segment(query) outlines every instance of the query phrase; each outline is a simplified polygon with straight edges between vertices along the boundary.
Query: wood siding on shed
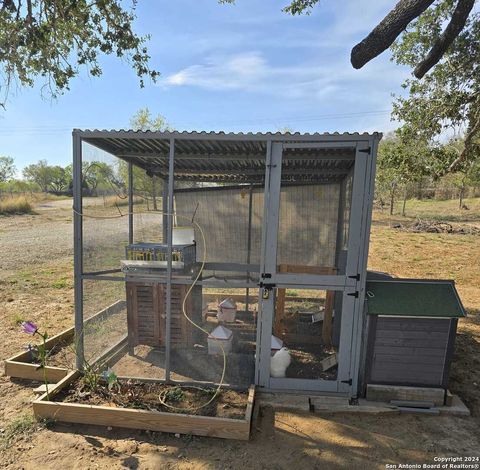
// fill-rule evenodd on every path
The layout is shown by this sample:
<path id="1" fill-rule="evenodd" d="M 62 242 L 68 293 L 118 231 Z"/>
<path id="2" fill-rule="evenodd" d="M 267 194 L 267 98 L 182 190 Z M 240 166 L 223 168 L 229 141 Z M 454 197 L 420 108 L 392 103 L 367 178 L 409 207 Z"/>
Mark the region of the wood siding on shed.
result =
<path id="1" fill-rule="evenodd" d="M 385 317 L 378 316 L 371 326 L 370 334 L 374 335 L 368 360 L 369 364 L 368 383 L 445 387 L 449 368 L 451 335 L 452 319 Z"/>

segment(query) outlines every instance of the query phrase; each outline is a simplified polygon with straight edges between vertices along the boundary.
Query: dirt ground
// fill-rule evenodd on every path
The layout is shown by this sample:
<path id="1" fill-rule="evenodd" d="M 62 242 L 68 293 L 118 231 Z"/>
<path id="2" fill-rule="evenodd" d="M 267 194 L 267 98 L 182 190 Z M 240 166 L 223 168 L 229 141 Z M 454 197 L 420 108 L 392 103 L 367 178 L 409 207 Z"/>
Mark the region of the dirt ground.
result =
<path id="1" fill-rule="evenodd" d="M 269 416 L 259 418 L 249 443 L 215 439 L 77 425 L 36 423 L 32 417 L 30 404 L 36 384 L 0 376 L 0 468 L 15 469 L 107 469 L 138 468 L 204 469 L 245 468 L 259 469 L 328 468 L 382 469 L 387 464 L 435 463 L 434 458 L 452 456 L 479 456 L 480 445 L 480 236 L 400 232 L 391 227 L 397 220 L 376 212 L 372 230 L 370 268 L 390 272 L 398 276 L 455 278 L 469 317 L 460 321 L 451 385 L 472 410 L 472 417 L 463 418 L 448 416 L 434 417 L 419 415 L 323 415 L 276 413 L 274 429 Z M 31 319 L 53 334 L 71 325 L 73 316 L 71 211 L 67 202 L 37 209 L 38 214 L 0 218 L 0 360 L 19 352 L 29 339 L 19 329 L 18 322 Z M 452 206 L 436 216 L 462 222 L 459 211 Z M 480 211 L 469 201 L 468 223 L 480 224 Z"/>

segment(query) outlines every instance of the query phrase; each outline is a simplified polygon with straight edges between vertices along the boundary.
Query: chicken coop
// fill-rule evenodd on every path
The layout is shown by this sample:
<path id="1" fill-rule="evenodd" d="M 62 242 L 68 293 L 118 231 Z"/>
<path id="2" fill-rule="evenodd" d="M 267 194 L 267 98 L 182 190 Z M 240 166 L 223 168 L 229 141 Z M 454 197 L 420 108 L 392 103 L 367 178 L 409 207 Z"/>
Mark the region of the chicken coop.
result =
<path id="1" fill-rule="evenodd" d="M 76 359 L 79 370 L 88 362 L 100 336 L 104 350 L 116 351 L 110 363 L 116 375 L 175 383 L 225 384 L 234 387 L 254 385 L 263 390 L 322 392 L 352 397 L 358 395 L 365 341 L 365 318 L 364 306 L 370 226 L 374 186 L 376 153 L 381 134 L 340 134 L 176 132 L 77 130 L 73 131 L 74 208 L 74 246 Z M 85 319 L 114 304 L 113 314 L 96 327 L 103 334 L 92 336 L 84 327 Z M 290 363 L 271 370 L 277 354 L 287 347 Z"/>

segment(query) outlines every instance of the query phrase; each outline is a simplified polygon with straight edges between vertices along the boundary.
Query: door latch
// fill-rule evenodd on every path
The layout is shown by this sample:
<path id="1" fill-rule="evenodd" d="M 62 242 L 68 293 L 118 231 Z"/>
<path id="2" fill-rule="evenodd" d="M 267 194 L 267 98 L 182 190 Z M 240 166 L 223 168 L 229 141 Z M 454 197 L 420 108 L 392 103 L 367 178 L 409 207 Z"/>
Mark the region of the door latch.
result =
<path id="1" fill-rule="evenodd" d="M 346 294 L 349 296 L 351 296 L 357 298 L 359 297 L 359 292 L 357 291 L 354 292 Z"/>
<path id="2" fill-rule="evenodd" d="M 348 278 L 357 280 L 358 282 L 360 279 L 360 274 L 358 273 L 355 275 L 348 276 Z"/>
<path id="3" fill-rule="evenodd" d="M 347 380 L 342 380 L 341 383 L 343 383 L 347 384 L 351 386 L 352 384 L 352 378 L 351 378 Z"/>

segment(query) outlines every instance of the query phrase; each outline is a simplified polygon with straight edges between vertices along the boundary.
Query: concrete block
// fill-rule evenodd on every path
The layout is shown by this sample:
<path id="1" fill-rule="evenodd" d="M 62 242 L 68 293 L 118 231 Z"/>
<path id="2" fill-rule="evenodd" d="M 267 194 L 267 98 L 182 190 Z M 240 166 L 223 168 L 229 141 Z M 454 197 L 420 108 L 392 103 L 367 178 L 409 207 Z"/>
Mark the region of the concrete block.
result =
<path id="1" fill-rule="evenodd" d="M 413 387 L 386 385 L 379 385 L 367 384 L 366 400 L 373 401 L 389 402 L 392 400 L 425 401 L 432 402 L 437 406 L 443 406 L 445 394 L 445 390 L 440 388 Z"/>
<path id="2" fill-rule="evenodd" d="M 470 411 L 463 402 L 458 395 L 452 395 L 451 400 L 451 406 L 443 406 L 438 408 L 441 414 L 446 414 L 456 416 L 470 416 Z"/>
<path id="3" fill-rule="evenodd" d="M 272 406 L 275 411 L 296 411 L 309 412 L 310 410 L 309 397 L 305 395 L 298 395 L 283 393 L 274 393 L 258 392 L 255 398 L 261 407 L 264 406 Z"/>

